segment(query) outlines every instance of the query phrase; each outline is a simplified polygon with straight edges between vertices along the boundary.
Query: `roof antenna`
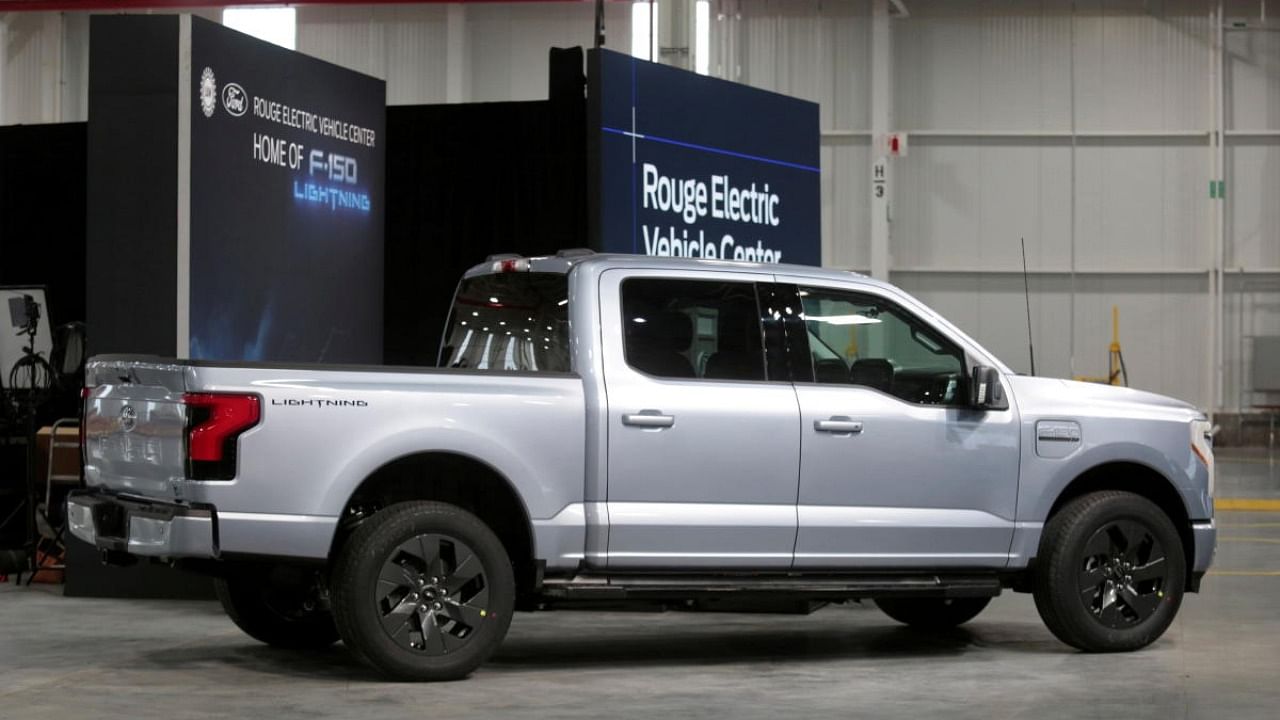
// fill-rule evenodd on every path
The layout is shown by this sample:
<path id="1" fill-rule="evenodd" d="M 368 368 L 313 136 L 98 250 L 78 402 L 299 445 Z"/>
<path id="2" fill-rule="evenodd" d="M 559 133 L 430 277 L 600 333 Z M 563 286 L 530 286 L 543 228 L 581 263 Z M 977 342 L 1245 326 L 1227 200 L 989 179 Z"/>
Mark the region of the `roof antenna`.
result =
<path id="1" fill-rule="evenodd" d="M 1033 347 L 1031 316 L 1030 302 L 1029 297 L 1029 286 L 1025 246 L 1025 237 L 1020 238 L 1021 244 L 1024 284 L 1024 293 L 1026 301 L 1029 352 L 1030 362 L 1030 375 L 1035 377 L 1034 345 Z"/>

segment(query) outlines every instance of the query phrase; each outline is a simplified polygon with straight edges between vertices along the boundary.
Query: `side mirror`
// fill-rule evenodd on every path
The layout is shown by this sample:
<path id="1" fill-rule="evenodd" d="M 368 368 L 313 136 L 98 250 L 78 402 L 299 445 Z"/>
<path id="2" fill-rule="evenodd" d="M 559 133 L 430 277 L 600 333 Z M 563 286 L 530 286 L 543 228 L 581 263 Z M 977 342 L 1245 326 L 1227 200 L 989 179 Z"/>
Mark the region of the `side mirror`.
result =
<path id="1" fill-rule="evenodd" d="M 969 404 L 972 408 L 984 410 L 1003 410 L 1009 407 L 1000 378 L 1000 374 L 995 368 L 987 366 L 975 366 L 972 371 L 969 387 Z"/>

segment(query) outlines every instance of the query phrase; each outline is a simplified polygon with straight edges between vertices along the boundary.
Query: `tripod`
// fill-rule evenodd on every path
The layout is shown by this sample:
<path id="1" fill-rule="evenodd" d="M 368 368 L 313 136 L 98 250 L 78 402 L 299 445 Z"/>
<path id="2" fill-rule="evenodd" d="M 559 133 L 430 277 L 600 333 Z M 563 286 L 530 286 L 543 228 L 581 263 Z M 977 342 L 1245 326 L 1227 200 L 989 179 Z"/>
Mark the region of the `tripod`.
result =
<path id="1" fill-rule="evenodd" d="M 23 295 L 23 323 L 17 335 L 26 337 L 22 357 L 9 372 L 8 397 L 5 401 L 5 410 L 13 412 L 17 425 L 23 425 L 26 446 L 24 475 L 27 489 L 24 514 L 26 525 L 24 549 L 30 568 L 34 566 L 40 538 L 37 520 L 37 499 L 35 474 L 37 466 L 37 415 L 52 385 L 54 375 L 50 363 L 35 349 L 40 316 L 40 306 L 31 295 Z"/>

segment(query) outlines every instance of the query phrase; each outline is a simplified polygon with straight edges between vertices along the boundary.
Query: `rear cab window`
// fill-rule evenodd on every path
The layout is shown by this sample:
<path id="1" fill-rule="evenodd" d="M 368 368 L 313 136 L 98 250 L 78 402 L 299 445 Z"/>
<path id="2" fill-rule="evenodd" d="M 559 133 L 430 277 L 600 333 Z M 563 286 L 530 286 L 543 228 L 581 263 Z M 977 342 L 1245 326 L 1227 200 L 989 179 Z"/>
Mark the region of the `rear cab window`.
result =
<path id="1" fill-rule="evenodd" d="M 568 279 L 565 273 L 531 272 L 506 272 L 465 278 L 456 293 L 446 328 L 439 366 L 501 372 L 567 373 L 572 372 L 569 336 Z"/>
<path id="2" fill-rule="evenodd" d="M 660 378 L 736 381 L 762 381 L 767 378 L 760 312 L 754 283 L 697 279 L 631 278 L 623 281 L 621 292 L 625 360 L 632 369 Z"/>

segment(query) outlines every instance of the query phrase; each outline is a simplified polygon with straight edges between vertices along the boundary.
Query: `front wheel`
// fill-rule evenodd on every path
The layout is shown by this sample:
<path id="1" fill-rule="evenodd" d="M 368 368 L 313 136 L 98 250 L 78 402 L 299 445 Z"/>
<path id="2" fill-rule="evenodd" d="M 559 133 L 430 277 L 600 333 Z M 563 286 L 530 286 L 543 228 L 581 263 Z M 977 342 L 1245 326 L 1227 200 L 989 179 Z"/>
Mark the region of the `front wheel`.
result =
<path id="1" fill-rule="evenodd" d="M 499 539 L 479 518 L 455 506 L 437 502 L 404 502 L 385 508 L 361 524 L 346 542 L 338 556 L 330 591 L 337 627 L 345 643 L 380 671 L 397 678 L 417 680 L 453 680 L 467 676 L 494 652 L 507 632 L 515 604 L 515 582 L 511 563 Z"/>
<path id="2" fill-rule="evenodd" d="M 1087 652 L 1109 652 L 1137 650 L 1157 640 L 1172 622 L 1180 606 L 1186 582 L 1185 554 L 1177 531 L 1164 511 L 1141 496 L 1119 490 L 1089 493 L 1070 502 L 1051 518 L 1043 533 L 1032 582 L 1036 607 L 1046 625 L 1062 642 Z"/>
<path id="3" fill-rule="evenodd" d="M 990 602 L 990 597 L 977 597 L 975 598 L 884 598 L 875 600 L 876 605 L 891 618 L 909 626 L 935 630 L 954 628 L 976 617 Z"/>

